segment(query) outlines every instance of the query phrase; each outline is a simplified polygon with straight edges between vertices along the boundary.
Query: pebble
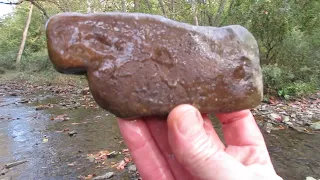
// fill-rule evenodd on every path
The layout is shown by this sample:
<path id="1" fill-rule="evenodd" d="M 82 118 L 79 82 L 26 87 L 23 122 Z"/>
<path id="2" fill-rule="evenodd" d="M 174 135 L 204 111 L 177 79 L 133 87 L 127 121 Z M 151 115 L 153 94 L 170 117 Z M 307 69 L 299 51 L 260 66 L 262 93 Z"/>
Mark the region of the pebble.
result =
<path id="1" fill-rule="evenodd" d="M 319 122 L 313 123 L 312 123 L 310 127 L 315 130 L 320 130 L 320 120 Z"/>
<path id="2" fill-rule="evenodd" d="M 68 135 L 71 137 L 75 135 L 76 134 L 78 133 L 74 130 L 73 130 L 69 132 L 68 131 Z"/>
<path id="3" fill-rule="evenodd" d="M 96 176 L 98 177 L 93 178 L 93 180 L 99 180 L 110 179 L 114 174 L 114 172 L 109 172 L 101 176 Z"/>
<path id="4" fill-rule="evenodd" d="M 283 122 L 289 122 L 290 120 L 291 119 L 287 116 L 284 116 L 283 118 Z"/>
<path id="5" fill-rule="evenodd" d="M 302 121 L 296 121 L 296 123 L 300 125 L 304 125 L 304 122 Z"/>
<path id="6" fill-rule="evenodd" d="M 297 100 L 286 105 L 278 101 L 275 105 L 271 105 L 264 103 L 252 110 L 254 116 L 260 117 L 264 120 L 268 122 L 272 122 L 274 124 L 279 125 L 284 124 L 296 130 L 301 132 L 305 132 L 306 128 L 313 133 L 319 133 L 320 127 L 318 124 L 314 124 L 320 121 L 320 107 L 315 107 L 310 101 L 304 102 L 300 102 Z M 267 133 L 273 128 L 266 127 Z"/>
<path id="7" fill-rule="evenodd" d="M 306 180 L 318 180 L 314 178 L 309 176 L 310 177 L 306 177 Z"/>
<path id="8" fill-rule="evenodd" d="M 293 123 L 291 122 L 285 122 L 285 124 L 289 125 L 293 125 Z"/>
<path id="9" fill-rule="evenodd" d="M 315 121 L 320 121 L 320 114 L 315 114 L 312 116 L 312 120 Z"/>
<path id="10" fill-rule="evenodd" d="M 128 169 L 130 172 L 134 172 L 137 171 L 136 165 L 130 165 L 128 168 Z"/>
<path id="11" fill-rule="evenodd" d="M 272 113 L 267 116 L 273 121 L 277 121 L 282 118 L 280 117 L 282 116 L 277 115 L 279 114 Z"/>
<path id="12" fill-rule="evenodd" d="M 295 118 L 296 117 L 296 113 L 295 115 L 294 113 L 290 115 L 290 117 Z"/>
<path id="13" fill-rule="evenodd" d="M 260 110 L 262 111 L 266 111 L 267 110 L 266 105 L 261 105 Z"/>
<path id="14" fill-rule="evenodd" d="M 87 158 L 89 161 L 90 162 L 94 162 L 95 160 L 96 159 L 92 156 L 90 156 Z"/>

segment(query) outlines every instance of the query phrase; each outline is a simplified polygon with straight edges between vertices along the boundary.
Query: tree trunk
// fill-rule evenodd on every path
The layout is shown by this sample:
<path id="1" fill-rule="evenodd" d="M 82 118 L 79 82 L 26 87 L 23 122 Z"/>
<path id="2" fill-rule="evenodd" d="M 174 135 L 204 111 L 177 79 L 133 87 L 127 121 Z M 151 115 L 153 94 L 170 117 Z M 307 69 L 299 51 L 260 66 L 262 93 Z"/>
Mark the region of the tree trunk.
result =
<path id="1" fill-rule="evenodd" d="M 30 0 L 30 2 L 42 12 L 46 19 L 45 18 L 46 21 L 50 18 L 46 11 L 40 4 L 35 2 L 34 0 Z"/>
<path id="2" fill-rule="evenodd" d="M 202 8 L 201 12 L 202 18 L 202 25 L 206 25 L 213 26 L 213 15 L 210 10 L 211 8 L 212 10 L 212 4 L 210 0 L 206 0 L 208 1 L 201 1 L 201 5 L 205 7 L 206 8 Z"/>
<path id="3" fill-rule="evenodd" d="M 134 12 L 138 12 L 139 10 L 139 2 L 140 4 L 139 0 L 134 0 Z"/>
<path id="4" fill-rule="evenodd" d="M 227 13 L 227 15 L 226 15 L 221 23 L 225 23 L 228 18 L 228 17 L 232 16 L 233 7 L 235 2 L 235 0 L 232 0 L 230 3 Z"/>
<path id="5" fill-rule="evenodd" d="M 152 11 L 152 6 L 149 0 L 145 0 L 145 1 L 150 12 Z"/>
<path id="6" fill-rule="evenodd" d="M 122 10 L 124 12 L 128 11 L 126 9 L 126 1 L 125 0 L 121 0 Z"/>
<path id="7" fill-rule="evenodd" d="M 163 16 L 167 17 L 165 9 L 164 4 L 162 0 L 158 0 L 160 6 L 163 13 Z"/>
<path id="8" fill-rule="evenodd" d="M 33 5 L 31 2 L 30 5 L 29 15 L 28 15 L 25 27 L 23 34 L 21 43 L 18 54 L 17 55 L 16 64 L 20 64 L 21 59 L 23 51 L 24 51 L 25 44 L 28 32 L 29 27 L 30 25 L 33 9 Z"/>
<path id="9" fill-rule="evenodd" d="M 173 20 L 175 19 L 175 0 L 171 0 L 171 12 Z"/>
<path id="10" fill-rule="evenodd" d="M 194 25 L 198 26 L 199 25 L 197 15 L 196 4 L 195 0 L 192 0 L 191 3 L 192 7 L 190 8 L 192 8 L 193 18 Z"/>
<path id="11" fill-rule="evenodd" d="M 228 11 L 228 15 L 230 15 L 234 4 L 235 0 L 232 0 L 229 7 Z"/>
<path id="12" fill-rule="evenodd" d="M 92 13 L 91 4 L 90 0 L 85 1 L 87 2 L 87 13 Z"/>
<path id="13" fill-rule="evenodd" d="M 220 22 L 220 19 L 224 10 L 226 2 L 228 1 L 226 0 L 220 0 L 220 3 L 219 8 L 214 20 L 214 24 L 215 26 L 219 26 Z"/>

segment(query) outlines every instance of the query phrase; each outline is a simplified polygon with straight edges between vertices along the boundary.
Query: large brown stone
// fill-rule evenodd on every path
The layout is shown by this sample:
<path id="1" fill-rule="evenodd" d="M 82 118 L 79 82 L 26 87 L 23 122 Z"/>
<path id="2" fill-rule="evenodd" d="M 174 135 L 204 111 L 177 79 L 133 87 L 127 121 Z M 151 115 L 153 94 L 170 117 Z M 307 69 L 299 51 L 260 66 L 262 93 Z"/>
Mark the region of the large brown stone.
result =
<path id="1" fill-rule="evenodd" d="M 90 89 L 96 101 L 101 107 L 122 118 L 130 118 L 155 115 L 166 116 L 176 105 L 188 103 L 195 106 L 203 113 L 217 113 L 234 111 L 253 108 L 260 104 L 263 92 L 262 77 L 257 42 L 250 32 L 242 26 L 234 25 L 219 28 L 195 26 L 170 20 L 160 16 L 142 14 L 122 13 L 106 13 L 85 15 L 74 13 L 64 13 L 52 17 L 47 24 L 47 35 L 49 55 L 56 69 L 61 73 L 86 74 L 88 79 Z"/>

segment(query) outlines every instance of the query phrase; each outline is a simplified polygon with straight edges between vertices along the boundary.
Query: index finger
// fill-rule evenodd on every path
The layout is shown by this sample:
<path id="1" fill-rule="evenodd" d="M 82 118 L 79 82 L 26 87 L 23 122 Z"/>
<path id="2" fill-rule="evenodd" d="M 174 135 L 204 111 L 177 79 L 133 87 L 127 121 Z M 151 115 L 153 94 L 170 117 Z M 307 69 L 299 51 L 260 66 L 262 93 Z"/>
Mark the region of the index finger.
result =
<path id="1" fill-rule="evenodd" d="M 118 118 L 118 123 L 120 131 L 134 161 L 138 169 L 140 174 L 143 179 L 160 179 L 173 180 L 174 178 L 168 164 L 166 160 L 163 156 L 153 138 L 148 128 L 146 123 L 142 119 L 136 120 L 125 120 Z"/>
<path id="2" fill-rule="evenodd" d="M 242 111 L 220 114 L 216 114 L 216 116 L 220 121 L 222 123 L 222 127 L 226 143 L 229 145 L 236 146 L 264 146 L 265 144 L 263 136 L 250 110 L 242 110 Z"/>

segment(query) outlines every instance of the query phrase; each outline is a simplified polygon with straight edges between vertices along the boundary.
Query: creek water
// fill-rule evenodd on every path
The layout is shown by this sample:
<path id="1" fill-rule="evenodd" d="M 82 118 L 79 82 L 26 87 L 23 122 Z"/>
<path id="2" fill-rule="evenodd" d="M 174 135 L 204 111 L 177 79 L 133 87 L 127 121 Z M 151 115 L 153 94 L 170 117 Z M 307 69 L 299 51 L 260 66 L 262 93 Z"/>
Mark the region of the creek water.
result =
<path id="1" fill-rule="evenodd" d="M 96 168 L 94 163 L 90 162 L 87 158 L 87 154 L 96 153 L 102 150 L 117 151 L 126 148 L 122 141 L 117 124 L 113 115 L 99 109 L 81 108 L 74 109 L 62 108 L 53 108 L 46 110 L 36 111 L 34 105 L 17 103 L 22 99 L 19 97 L 0 97 L 0 168 L 8 163 L 23 160 L 27 160 L 27 162 L 11 169 L 3 175 L 0 174 L 0 179 L 17 179 L 21 180 L 46 179 L 54 180 L 59 179 L 76 179 L 80 175 L 86 175 L 94 173 L 98 175 L 111 171 L 111 169 Z M 320 180 L 320 135 L 312 135 L 301 133 L 289 129 L 285 130 L 272 131 L 271 133 L 266 133 L 262 130 L 275 168 L 278 174 L 286 180 L 295 179 L 304 180 L 308 175 Z M 67 121 L 58 122 L 50 120 L 51 118 L 61 114 L 66 114 L 71 118 Z M 116 175 L 112 179 L 132 179 L 127 171 Z M 39 100 L 38 103 L 58 102 L 59 98 L 44 98 L 43 100 Z M 77 132 L 77 135 L 71 137 L 66 133 L 60 132 L 66 129 Z M 120 160 L 120 158 L 116 157 L 112 161 Z"/>

